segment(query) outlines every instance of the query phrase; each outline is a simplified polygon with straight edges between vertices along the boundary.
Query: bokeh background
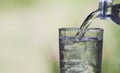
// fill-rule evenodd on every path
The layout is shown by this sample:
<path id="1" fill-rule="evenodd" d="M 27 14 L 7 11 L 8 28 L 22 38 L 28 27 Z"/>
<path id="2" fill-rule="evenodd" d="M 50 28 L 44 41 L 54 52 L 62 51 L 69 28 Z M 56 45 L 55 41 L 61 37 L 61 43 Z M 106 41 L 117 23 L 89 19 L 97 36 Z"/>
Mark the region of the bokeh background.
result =
<path id="1" fill-rule="evenodd" d="M 59 28 L 68 27 L 79 27 L 87 15 L 91 12 L 98 8 L 98 4 L 99 0 L 47 0 L 0 0 L 0 73 L 59 73 L 59 55 L 58 30 Z M 103 50 L 102 69 L 102 73 L 120 73 L 120 26 L 116 25 L 114 22 L 109 19 L 104 20 L 96 19 L 91 25 L 90 27 L 96 27 L 103 28 L 104 30 L 104 43 Z M 120 1 L 119 0 L 115 0 L 114 4 L 115 3 L 120 3 Z"/>

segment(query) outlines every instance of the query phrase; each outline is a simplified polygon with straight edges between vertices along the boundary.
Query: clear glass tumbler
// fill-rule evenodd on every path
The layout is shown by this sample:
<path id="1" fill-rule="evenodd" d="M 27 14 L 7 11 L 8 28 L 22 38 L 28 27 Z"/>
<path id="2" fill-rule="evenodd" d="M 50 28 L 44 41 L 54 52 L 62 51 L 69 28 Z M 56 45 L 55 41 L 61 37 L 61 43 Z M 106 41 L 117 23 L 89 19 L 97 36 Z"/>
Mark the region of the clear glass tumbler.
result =
<path id="1" fill-rule="evenodd" d="M 101 68 L 102 52 L 103 35 L 103 29 L 99 28 L 90 28 L 86 29 L 72 28 L 63 28 L 59 29 L 59 43 L 60 59 L 60 73 L 101 73 Z M 77 33 L 78 35 L 76 35 Z M 78 33 L 79 31 L 79 34 Z"/>

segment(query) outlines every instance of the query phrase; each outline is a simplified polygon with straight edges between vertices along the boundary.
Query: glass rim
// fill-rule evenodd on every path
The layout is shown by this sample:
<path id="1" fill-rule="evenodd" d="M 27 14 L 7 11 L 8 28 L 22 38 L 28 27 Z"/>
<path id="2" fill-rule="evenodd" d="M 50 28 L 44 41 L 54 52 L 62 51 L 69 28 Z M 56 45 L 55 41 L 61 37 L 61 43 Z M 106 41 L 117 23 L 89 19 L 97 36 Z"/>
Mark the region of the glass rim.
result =
<path id="1" fill-rule="evenodd" d="M 95 31 L 93 30 L 98 31 L 104 31 L 104 29 L 102 28 L 89 28 L 85 29 L 75 28 L 59 28 L 59 31 L 63 31 L 61 30 L 66 31 L 74 31 L 72 30 L 81 31 L 79 30 L 84 31 L 93 31 L 91 30 Z"/>

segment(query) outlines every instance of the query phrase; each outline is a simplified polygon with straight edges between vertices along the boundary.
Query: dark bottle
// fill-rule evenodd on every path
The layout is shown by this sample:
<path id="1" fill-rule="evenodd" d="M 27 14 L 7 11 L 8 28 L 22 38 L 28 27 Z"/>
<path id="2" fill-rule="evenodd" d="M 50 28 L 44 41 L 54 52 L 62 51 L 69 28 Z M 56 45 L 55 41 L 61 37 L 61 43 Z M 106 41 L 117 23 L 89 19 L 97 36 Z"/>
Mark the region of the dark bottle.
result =
<path id="1" fill-rule="evenodd" d="M 100 13 L 99 14 L 99 18 L 103 19 L 110 18 L 117 24 L 120 25 L 120 4 L 113 4 L 113 1 L 115 0 L 99 0 L 99 9 Z"/>

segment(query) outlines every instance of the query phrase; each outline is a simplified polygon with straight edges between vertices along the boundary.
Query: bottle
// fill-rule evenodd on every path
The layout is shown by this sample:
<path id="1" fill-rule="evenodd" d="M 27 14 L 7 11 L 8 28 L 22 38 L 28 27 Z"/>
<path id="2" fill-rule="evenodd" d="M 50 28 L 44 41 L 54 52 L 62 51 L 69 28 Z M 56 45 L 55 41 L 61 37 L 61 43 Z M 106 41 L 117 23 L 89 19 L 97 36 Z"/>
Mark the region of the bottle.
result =
<path id="1" fill-rule="evenodd" d="M 112 6 L 111 16 L 110 16 L 113 21 L 117 24 L 120 25 L 120 4 L 116 4 Z"/>
<path id="2" fill-rule="evenodd" d="M 115 0 L 99 0 L 99 10 L 98 8 L 99 12 L 100 12 L 98 17 L 101 19 L 111 18 L 113 22 L 114 21 L 116 24 L 120 25 L 120 4 L 114 4 L 113 6 L 113 1 Z"/>

